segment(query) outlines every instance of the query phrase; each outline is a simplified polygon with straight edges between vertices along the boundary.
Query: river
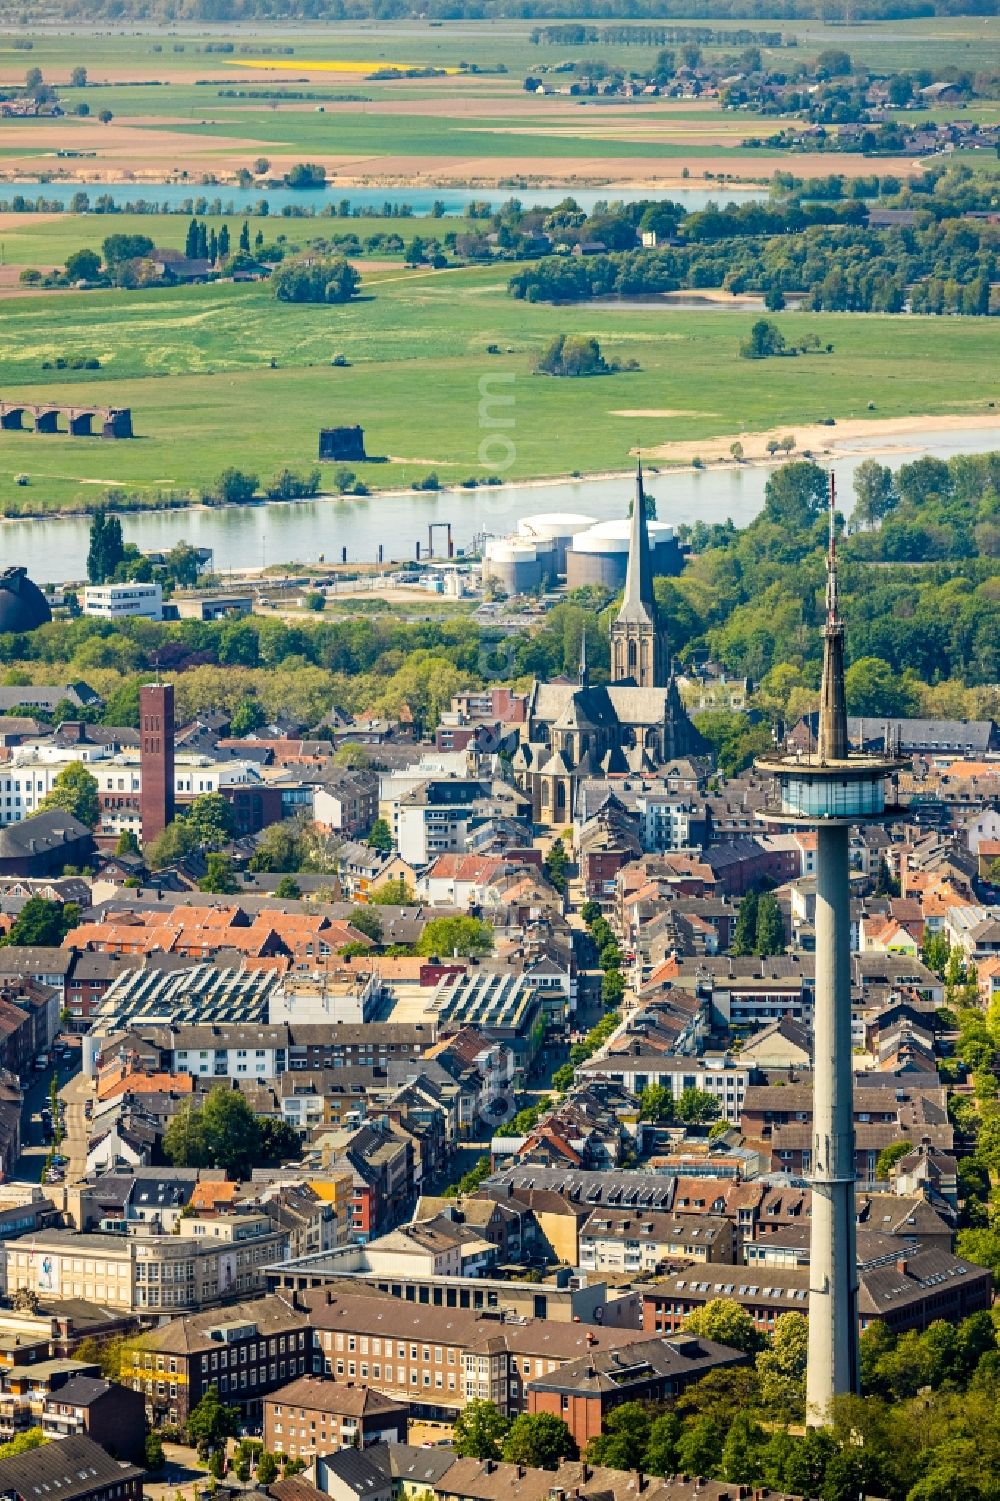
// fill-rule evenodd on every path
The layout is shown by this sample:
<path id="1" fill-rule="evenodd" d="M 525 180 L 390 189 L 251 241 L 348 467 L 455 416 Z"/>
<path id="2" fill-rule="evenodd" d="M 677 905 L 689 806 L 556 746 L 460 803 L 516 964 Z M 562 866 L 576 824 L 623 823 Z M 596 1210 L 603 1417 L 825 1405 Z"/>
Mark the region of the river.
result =
<path id="1" fill-rule="evenodd" d="M 185 212 L 232 214 L 258 212 L 263 199 L 269 212 L 277 217 L 286 208 L 324 217 L 346 200 L 351 212 L 380 215 L 388 204 L 408 207 L 414 215 L 429 215 L 436 204 L 442 204 L 447 215 L 463 215 L 471 201 L 488 204 L 493 211 L 513 196 L 526 208 L 549 207 L 570 195 L 584 212 L 590 213 L 598 202 L 632 202 L 667 199 L 681 204 L 688 211 L 698 211 L 711 202 L 745 201 L 766 196 L 758 190 L 720 184 L 714 191 L 698 188 L 665 191 L 621 189 L 611 185 L 602 188 L 550 187 L 546 188 L 396 187 L 347 187 L 331 181 L 324 187 L 314 189 L 264 188 L 196 183 L 114 183 L 0 179 L 0 205 L 10 206 L 19 197 L 31 202 L 40 197 L 68 208 L 77 194 L 86 193 L 92 206 L 98 198 L 109 199 L 123 212 L 129 204 L 143 204 L 143 211 L 179 212 L 186 205 Z M 85 163 L 78 163 L 74 170 L 86 172 Z"/>
<path id="2" fill-rule="evenodd" d="M 253 568 L 280 562 L 336 561 L 346 547 L 349 561 L 373 562 L 382 543 L 388 560 L 414 558 L 417 541 L 426 547 L 428 523 L 450 520 L 457 549 L 465 548 L 481 533 L 503 535 L 514 530 L 521 516 L 550 511 L 571 511 L 606 519 L 626 514 L 631 494 L 631 476 L 620 477 L 427 494 L 406 493 L 359 498 L 321 497 L 315 500 L 236 507 L 129 513 L 122 517 L 125 539 L 143 550 L 166 550 L 179 541 L 213 549 L 217 570 Z M 648 477 L 647 488 L 656 500 L 658 518 L 669 523 L 722 522 L 729 518 L 739 527 L 748 524 L 762 507 L 769 469 L 749 467 L 666 472 Z M 62 583 L 83 577 L 90 523 L 80 516 L 45 520 L 0 522 L 0 565 L 22 564 L 39 584 Z M 894 467 L 925 454 L 941 457 L 1000 449 L 1000 429 L 973 427 L 843 444 L 852 451 L 832 460 L 842 506 L 851 508 L 853 472 L 867 451 Z"/>

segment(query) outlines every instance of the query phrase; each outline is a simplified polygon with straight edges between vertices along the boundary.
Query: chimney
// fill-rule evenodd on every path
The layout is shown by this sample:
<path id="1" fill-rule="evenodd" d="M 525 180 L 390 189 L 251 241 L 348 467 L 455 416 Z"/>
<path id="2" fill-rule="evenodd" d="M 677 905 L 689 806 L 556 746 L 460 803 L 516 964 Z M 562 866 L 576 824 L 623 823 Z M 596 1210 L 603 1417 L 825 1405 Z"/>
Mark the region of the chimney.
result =
<path id="1" fill-rule="evenodd" d="M 898 1256 L 895 1264 L 897 1272 L 901 1275 L 906 1275 L 908 1267 L 908 1255 L 902 1254 Z"/>

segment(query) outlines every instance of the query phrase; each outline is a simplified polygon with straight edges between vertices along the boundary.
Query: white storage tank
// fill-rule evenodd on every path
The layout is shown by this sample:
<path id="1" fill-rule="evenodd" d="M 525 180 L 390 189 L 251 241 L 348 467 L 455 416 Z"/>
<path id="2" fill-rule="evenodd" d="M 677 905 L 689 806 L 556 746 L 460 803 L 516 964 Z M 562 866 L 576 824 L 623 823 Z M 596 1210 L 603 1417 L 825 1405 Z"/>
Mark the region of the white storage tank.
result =
<path id="1" fill-rule="evenodd" d="M 485 543 L 482 572 L 484 581 L 491 578 L 510 596 L 534 593 L 541 585 L 546 572 L 551 559 L 551 549 L 545 543 L 541 559 L 536 544 L 524 538 L 491 538 Z"/>
<path id="2" fill-rule="evenodd" d="M 627 569 L 630 529 L 630 518 L 626 516 L 599 523 L 574 535 L 567 556 L 567 584 L 569 588 L 598 585 L 617 591 L 624 587 Z M 673 528 L 666 523 L 650 520 L 647 524 L 653 575 L 674 574 L 680 571 L 681 555 Z"/>
<path id="3" fill-rule="evenodd" d="M 581 514 L 556 512 L 531 515 L 521 518 L 518 524 L 518 534 L 521 538 L 549 543 L 553 547 L 555 570 L 559 574 L 565 574 L 567 565 L 567 554 L 573 538 L 579 533 L 587 530 L 595 525 L 595 518 Z"/>

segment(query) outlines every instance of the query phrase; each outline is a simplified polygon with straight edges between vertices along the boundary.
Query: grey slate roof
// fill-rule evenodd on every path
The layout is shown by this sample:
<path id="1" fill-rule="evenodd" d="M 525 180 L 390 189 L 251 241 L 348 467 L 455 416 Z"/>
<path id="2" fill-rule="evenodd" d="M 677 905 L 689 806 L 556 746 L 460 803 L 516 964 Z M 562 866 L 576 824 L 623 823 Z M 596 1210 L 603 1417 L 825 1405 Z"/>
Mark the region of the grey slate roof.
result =
<path id="1" fill-rule="evenodd" d="M 127 1479 L 140 1478 L 144 1472 L 134 1465 L 121 1463 L 111 1458 L 101 1446 L 85 1435 L 66 1437 L 13 1457 L 0 1460 L 0 1494 L 14 1493 L 28 1501 L 38 1497 L 58 1496 L 61 1501 L 71 1501 Z"/>

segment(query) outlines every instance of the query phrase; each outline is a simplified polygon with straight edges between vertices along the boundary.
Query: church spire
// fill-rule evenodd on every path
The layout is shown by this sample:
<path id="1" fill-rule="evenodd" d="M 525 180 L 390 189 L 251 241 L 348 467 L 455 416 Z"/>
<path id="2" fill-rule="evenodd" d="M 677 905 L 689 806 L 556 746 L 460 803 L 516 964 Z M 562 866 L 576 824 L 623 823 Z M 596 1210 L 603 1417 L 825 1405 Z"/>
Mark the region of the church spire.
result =
<path id="1" fill-rule="evenodd" d="M 624 598 L 618 620 L 637 622 L 655 622 L 655 602 L 653 587 L 641 459 L 638 463 L 630 529 L 628 558 Z"/>
<path id="2" fill-rule="evenodd" d="M 629 543 L 623 603 L 611 628 L 612 663 L 612 682 L 630 682 L 642 687 L 662 687 L 667 685 L 669 674 L 669 655 L 666 640 L 661 630 L 653 586 L 653 568 L 646 514 L 646 501 L 640 460 L 637 468 L 635 494 L 629 526 Z"/>
<path id="3" fill-rule="evenodd" d="M 848 749 L 844 656 L 845 627 L 839 612 L 836 533 L 836 497 L 834 476 L 832 472 L 829 477 L 829 539 L 827 563 L 826 618 L 823 630 L 824 646 L 819 724 L 819 760 L 826 762 L 847 759 Z"/>

